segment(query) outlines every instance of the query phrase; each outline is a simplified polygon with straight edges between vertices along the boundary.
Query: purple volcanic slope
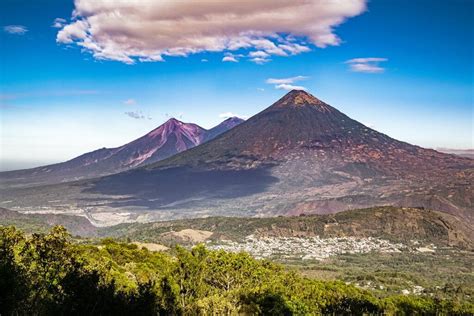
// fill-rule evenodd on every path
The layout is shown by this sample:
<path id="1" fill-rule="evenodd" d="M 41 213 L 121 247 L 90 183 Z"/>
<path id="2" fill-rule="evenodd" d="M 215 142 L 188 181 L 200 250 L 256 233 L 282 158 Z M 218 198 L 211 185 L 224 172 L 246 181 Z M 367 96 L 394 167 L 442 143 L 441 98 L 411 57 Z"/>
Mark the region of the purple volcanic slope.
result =
<path id="1" fill-rule="evenodd" d="M 103 148 L 80 156 L 65 162 L 31 169 L 12 171 L 0 173 L 0 182 L 5 186 L 48 184 L 71 181 L 107 175 L 131 169 L 140 166 L 159 161 L 201 144 L 214 138 L 244 121 L 236 117 L 228 119 L 211 129 L 207 130 L 193 123 L 185 123 L 173 118 L 147 134 L 131 142 L 116 148 Z"/>
<path id="2" fill-rule="evenodd" d="M 207 132 L 205 141 L 207 141 L 211 140 L 238 125 L 244 122 L 244 120 L 240 118 L 236 117 L 232 117 L 227 119 L 218 125 L 214 127 Z"/>

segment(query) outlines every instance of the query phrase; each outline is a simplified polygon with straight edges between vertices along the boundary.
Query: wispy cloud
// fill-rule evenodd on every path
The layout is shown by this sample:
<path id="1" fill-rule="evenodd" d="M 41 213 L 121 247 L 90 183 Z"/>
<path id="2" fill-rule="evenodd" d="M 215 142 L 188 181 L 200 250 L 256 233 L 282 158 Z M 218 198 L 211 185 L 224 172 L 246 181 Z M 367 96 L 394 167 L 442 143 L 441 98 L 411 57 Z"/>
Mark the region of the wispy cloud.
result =
<path id="1" fill-rule="evenodd" d="M 260 51 L 254 51 L 249 53 L 248 55 L 251 61 L 257 64 L 263 64 L 268 62 L 271 61 L 270 56 L 272 56 L 268 53 L 262 50 L 258 50 Z"/>
<path id="2" fill-rule="evenodd" d="M 123 104 L 130 106 L 136 105 L 137 103 L 137 101 L 135 99 L 131 98 L 126 100 L 125 101 L 124 99 Z"/>
<path id="3" fill-rule="evenodd" d="M 115 60 L 130 64 L 140 61 L 162 61 L 164 56 L 178 56 L 182 57 L 203 52 L 219 52 L 224 53 L 241 51 L 258 53 L 263 52 L 271 56 L 290 56 L 310 51 L 314 47 L 322 48 L 339 45 L 341 41 L 334 31 L 337 26 L 365 11 L 367 0 L 334 1 L 330 0 L 270 0 L 248 1 L 223 0 L 217 1 L 203 1 L 196 5 L 195 0 L 165 1 L 111 1 L 81 0 L 75 2 L 74 19 L 62 27 L 57 36 L 57 43 L 74 44 L 91 53 L 97 59 Z M 251 62 L 264 63 L 270 60 L 267 56 L 248 57 Z M 63 25 L 63 19 L 52 25 Z"/>
<path id="4" fill-rule="evenodd" d="M 268 84 L 273 84 L 275 89 L 288 90 L 307 90 L 307 88 L 303 86 L 298 85 L 294 85 L 294 83 L 300 81 L 306 80 L 310 77 L 299 75 L 301 76 L 297 76 L 285 78 L 270 78 L 266 80 L 267 85 Z"/>
<path id="5" fill-rule="evenodd" d="M 6 33 L 17 35 L 23 35 L 27 33 L 28 32 L 28 28 L 26 26 L 20 25 L 6 25 L 8 26 L 4 26 L 3 29 Z"/>
<path id="6" fill-rule="evenodd" d="M 222 60 L 224 62 L 232 62 L 237 63 L 238 61 L 235 56 L 231 55 L 226 55 L 228 56 L 224 56 Z"/>
<path id="7" fill-rule="evenodd" d="M 136 110 L 138 111 L 132 111 L 124 112 L 124 114 L 134 119 L 148 119 L 150 120 L 153 119 L 149 116 L 144 115 L 142 111 Z"/>
<path id="8" fill-rule="evenodd" d="M 268 58 L 254 57 L 256 58 L 251 58 L 250 60 L 255 63 L 261 65 L 262 65 L 266 63 L 271 61 L 272 60 Z"/>
<path id="9" fill-rule="evenodd" d="M 183 118 L 184 114 L 183 112 L 180 112 L 176 114 L 168 113 L 166 113 L 164 114 L 166 118 L 177 118 L 181 120 Z"/>
<path id="10" fill-rule="evenodd" d="M 248 119 L 248 116 L 246 115 L 242 115 L 231 112 L 223 112 L 225 113 L 220 113 L 219 116 L 220 118 L 227 119 L 233 117 L 238 117 L 242 119 Z"/>
<path id="11" fill-rule="evenodd" d="M 290 84 L 294 83 L 298 81 L 302 81 L 308 79 L 309 77 L 299 75 L 301 76 L 296 76 L 292 77 L 275 79 L 276 78 L 270 78 L 266 80 L 266 83 L 271 84 Z"/>
<path id="12" fill-rule="evenodd" d="M 280 84 L 275 86 L 276 89 L 291 91 L 292 90 L 307 90 L 307 88 L 303 86 L 294 85 L 290 84 Z"/>
<path id="13" fill-rule="evenodd" d="M 382 73 L 386 70 L 378 64 L 382 63 L 380 62 L 385 62 L 389 59 L 385 58 L 374 57 L 371 57 L 367 58 L 356 58 L 349 60 L 348 59 L 345 63 L 349 65 L 350 70 L 354 72 L 369 73 Z"/>
<path id="14" fill-rule="evenodd" d="M 67 23 L 67 20 L 62 18 L 56 18 L 53 22 L 51 26 L 51 27 L 56 28 L 60 28 L 64 27 Z"/>

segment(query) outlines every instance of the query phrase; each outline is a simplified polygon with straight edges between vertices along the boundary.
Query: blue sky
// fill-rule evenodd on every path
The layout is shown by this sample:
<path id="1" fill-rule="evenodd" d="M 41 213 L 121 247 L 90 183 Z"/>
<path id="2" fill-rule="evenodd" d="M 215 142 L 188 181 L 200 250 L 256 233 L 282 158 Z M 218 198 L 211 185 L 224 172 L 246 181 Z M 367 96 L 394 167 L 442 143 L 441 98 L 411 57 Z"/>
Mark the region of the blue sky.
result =
<path id="1" fill-rule="evenodd" d="M 214 43 L 204 46 L 188 37 L 182 25 L 169 31 L 187 50 L 176 52 L 166 40 L 154 40 L 137 47 L 131 45 L 121 46 L 114 34 L 120 31 L 147 39 L 122 25 L 111 27 L 113 21 L 94 22 L 102 8 L 91 7 L 88 1 L 43 0 L 39 1 L 5 0 L 0 3 L 1 32 L 0 37 L 1 169 L 29 167 L 68 159 L 97 148 L 119 146 L 144 134 L 161 124 L 171 116 L 209 128 L 219 123 L 228 112 L 244 116 L 252 116 L 271 104 L 288 91 L 267 82 L 269 78 L 280 79 L 304 76 L 302 80 L 288 80 L 290 85 L 304 86 L 311 93 L 357 120 L 395 138 L 425 147 L 473 148 L 473 1 L 366 1 L 353 0 L 354 6 L 335 10 L 308 12 L 307 21 L 343 19 L 330 25 L 329 33 L 337 36 L 339 41 L 311 30 L 304 34 L 295 34 L 291 25 L 281 32 L 277 18 L 273 29 L 270 18 L 266 24 L 233 25 L 240 30 L 252 31 L 252 27 L 273 31 L 294 48 L 307 47 L 296 53 L 278 54 L 258 46 L 257 40 L 275 41 L 273 37 L 243 38 L 248 44 L 239 48 L 230 48 L 236 41 L 225 22 L 212 24 L 226 34 L 226 48 L 215 48 Z M 65 26 L 74 24 L 76 20 L 89 21 L 88 39 L 77 37 L 71 27 L 58 36 Z M 135 25 L 144 34 L 161 32 L 148 25 Z M 106 47 L 101 50 L 92 48 L 107 41 L 116 49 L 112 52 Z M 264 60 L 251 60 L 250 52 L 263 52 Z M 91 36 L 95 27 L 102 27 L 102 38 Z M 140 58 L 163 58 L 165 61 L 139 62 Z M 293 12 L 293 20 L 299 13 L 298 8 L 289 7 L 283 12 Z M 186 14 L 194 13 L 195 8 L 177 8 Z M 70 19 L 75 7 L 79 13 L 78 17 Z M 150 49 L 158 49 L 162 55 L 150 54 Z M 58 28 L 52 27 L 56 18 L 64 18 L 58 21 Z M 223 62 L 226 56 L 239 62 Z M 89 47 L 82 43 L 92 40 Z M 109 6 L 107 12 L 117 12 Z M 268 8 L 248 8 L 255 11 Z M 318 3 L 332 0 L 313 0 Z M 328 17 L 317 14 L 336 14 Z M 229 11 L 238 10 L 230 5 Z"/>

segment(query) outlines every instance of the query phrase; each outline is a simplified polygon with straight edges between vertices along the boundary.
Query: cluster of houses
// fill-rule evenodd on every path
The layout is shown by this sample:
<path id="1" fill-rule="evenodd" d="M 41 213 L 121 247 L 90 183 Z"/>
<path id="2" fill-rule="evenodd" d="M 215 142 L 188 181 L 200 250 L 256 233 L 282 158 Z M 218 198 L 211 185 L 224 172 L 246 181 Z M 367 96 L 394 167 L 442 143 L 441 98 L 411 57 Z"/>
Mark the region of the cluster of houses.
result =
<path id="1" fill-rule="evenodd" d="M 232 252 L 247 252 L 257 258 L 267 258 L 289 260 L 299 259 L 306 260 L 322 260 L 331 256 L 348 253 L 350 254 L 374 252 L 399 252 L 408 247 L 400 243 L 393 243 L 387 240 L 369 237 L 367 238 L 345 237 L 326 238 L 312 237 L 257 237 L 251 234 L 243 242 L 227 241 L 223 241 L 215 245 L 208 245 L 212 249 L 221 249 Z"/>

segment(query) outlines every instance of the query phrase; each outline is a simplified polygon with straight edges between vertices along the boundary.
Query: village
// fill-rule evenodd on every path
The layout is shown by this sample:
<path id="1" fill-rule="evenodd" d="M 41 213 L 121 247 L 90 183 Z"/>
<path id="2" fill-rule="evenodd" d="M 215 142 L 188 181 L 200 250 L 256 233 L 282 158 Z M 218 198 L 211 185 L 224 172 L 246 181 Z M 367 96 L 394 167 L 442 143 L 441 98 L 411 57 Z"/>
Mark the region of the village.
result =
<path id="1" fill-rule="evenodd" d="M 408 248 L 407 246 L 400 243 L 393 243 L 387 240 L 369 237 L 367 238 L 345 237 L 323 238 L 317 237 L 257 237 L 253 235 L 248 235 L 243 242 L 226 241 L 222 241 L 218 244 L 211 244 L 207 246 L 212 249 L 221 249 L 232 252 L 247 252 L 256 258 L 292 260 L 296 259 L 309 260 L 322 260 L 332 256 L 349 253 L 352 254 L 374 252 L 388 253 L 399 252 Z"/>

